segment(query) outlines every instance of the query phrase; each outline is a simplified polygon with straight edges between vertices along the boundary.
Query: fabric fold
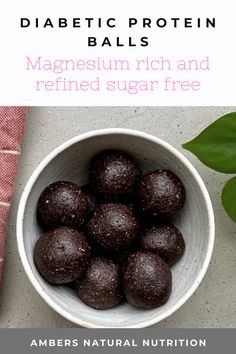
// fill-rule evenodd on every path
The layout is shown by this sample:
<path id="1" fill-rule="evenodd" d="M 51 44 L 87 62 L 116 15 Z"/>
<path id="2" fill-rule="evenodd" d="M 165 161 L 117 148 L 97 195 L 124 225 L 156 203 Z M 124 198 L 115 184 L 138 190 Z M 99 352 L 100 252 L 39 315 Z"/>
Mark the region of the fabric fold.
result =
<path id="1" fill-rule="evenodd" d="M 7 220 L 12 198 L 18 160 L 19 159 L 21 142 L 23 137 L 26 112 L 27 111 L 26 107 L 2 107 L 0 109 L 0 290 L 2 286 L 4 264 L 5 248 L 7 233 Z"/>

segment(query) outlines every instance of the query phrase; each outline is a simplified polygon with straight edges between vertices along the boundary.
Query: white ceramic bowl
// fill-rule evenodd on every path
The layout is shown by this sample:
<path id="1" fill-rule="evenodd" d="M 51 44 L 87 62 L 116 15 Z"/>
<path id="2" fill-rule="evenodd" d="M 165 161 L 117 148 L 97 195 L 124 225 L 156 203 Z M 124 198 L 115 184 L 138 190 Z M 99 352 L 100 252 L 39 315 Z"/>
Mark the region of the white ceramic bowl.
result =
<path id="1" fill-rule="evenodd" d="M 106 129 L 85 133 L 65 142 L 49 154 L 36 169 L 30 178 L 23 192 L 19 207 L 17 221 L 17 239 L 20 256 L 26 272 L 32 284 L 45 301 L 56 311 L 67 319 L 77 324 L 86 327 L 105 328 L 136 328 L 147 327 L 164 319 L 172 314 L 186 302 L 197 288 L 204 276 L 209 264 L 214 244 L 214 215 L 210 199 L 206 188 L 201 178 L 193 166 L 183 155 L 170 145 L 154 136 L 139 131 L 124 129 Z M 82 185 L 87 182 L 88 166 L 92 157 L 100 151 L 111 148 L 120 149 L 129 153 L 136 159 L 143 172 L 159 168 L 169 169 L 178 175 L 185 185 L 187 198 L 182 212 L 175 218 L 174 223 L 183 233 L 186 243 L 186 250 L 184 255 L 178 263 L 172 268 L 173 282 L 173 289 L 169 301 L 161 307 L 150 310 L 143 310 L 135 308 L 127 303 L 108 310 L 96 310 L 89 307 L 80 301 L 71 289 L 63 286 L 53 286 L 47 283 L 40 275 L 36 269 L 33 260 L 33 251 L 35 243 L 41 232 L 36 219 L 36 207 L 39 196 L 43 189 L 52 182 L 59 180 L 70 180 Z"/>

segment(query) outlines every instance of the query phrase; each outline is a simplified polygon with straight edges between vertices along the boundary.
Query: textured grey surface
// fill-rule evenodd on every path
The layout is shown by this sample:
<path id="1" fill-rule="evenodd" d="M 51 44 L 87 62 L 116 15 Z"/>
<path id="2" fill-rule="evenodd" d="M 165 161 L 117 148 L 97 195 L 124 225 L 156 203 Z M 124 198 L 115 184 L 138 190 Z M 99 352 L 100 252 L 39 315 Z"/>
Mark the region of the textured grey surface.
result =
<path id="1" fill-rule="evenodd" d="M 138 129 L 155 135 L 169 142 L 186 155 L 200 173 L 208 188 L 214 206 L 216 221 L 216 241 L 211 264 L 205 277 L 197 291 L 186 304 L 173 315 L 155 326 L 159 328 L 184 327 L 236 327 L 236 226 L 225 214 L 220 202 L 220 192 L 224 183 L 230 177 L 210 170 L 203 165 L 192 155 L 181 148 L 181 143 L 189 140 L 219 116 L 230 111 L 235 111 L 236 107 L 114 107 L 64 107 L 48 107 L 40 108 L 29 108 L 28 114 L 25 138 L 22 150 L 22 154 L 16 184 L 14 200 L 9 218 L 8 237 L 5 271 L 5 277 L 0 314 L 0 327 L 77 327 L 55 313 L 39 296 L 32 287 L 25 274 L 18 255 L 16 240 L 15 225 L 17 208 L 22 189 L 34 169 L 51 150 L 69 138 L 86 131 L 108 127 L 120 127 Z"/>

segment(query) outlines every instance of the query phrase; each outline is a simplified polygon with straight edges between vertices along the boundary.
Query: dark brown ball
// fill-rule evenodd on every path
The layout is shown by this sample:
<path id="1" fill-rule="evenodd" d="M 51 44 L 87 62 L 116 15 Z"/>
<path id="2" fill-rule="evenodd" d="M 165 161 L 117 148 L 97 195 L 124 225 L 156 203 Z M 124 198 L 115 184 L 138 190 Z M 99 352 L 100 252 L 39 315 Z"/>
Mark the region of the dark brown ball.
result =
<path id="1" fill-rule="evenodd" d="M 113 307 L 117 305 L 121 302 L 122 298 L 122 294 L 120 281 L 119 266 L 111 260 L 99 257 L 96 257 L 92 259 L 91 263 L 84 276 L 76 282 L 75 287 L 76 292 L 78 296 L 83 302 L 92 307 L 96 309 L 107 309 Z"/>
<path id="2" fill-rule="evenodd" d="M 128 302 L 137 307 L 144 308 L 149 308 L 149 309 L 158 307 L 166 303 L 170 295 L 172 286 L 172 278 L 169 266 L 160 257 L 153 253 L 148 251 L 138 251 L 130 255 L 124 265 L 122 272 L 122 284 L 123 290 Z"/>
<path id="3" fill-rule="evenodd" d="M 80 226 L 84 223 L 88 211 L 86 198 L 82 192 L 79 186 L 74 183 L 65 181 L 58 181 L 50 185 L 44 190 L 40 196 L 38 203 L 37 209 L 37 213 L 38 219 L 41 225 L 46 228 L 50 228 L 62 225 L 76 228 Z"/>
<path id="4" fill-rule="evenodd" d="M 150 251 L 155 253 L 165 260 L 170 266 L 174 265 L 181 257 L 183 255 L 185 248 L 185 242 L 183 237 L 180 231 L 174 225 L 170 224 L 164 225 L 158 225 L 144 231 L 141 236 L 141 242 L 140 244 L 142 249 Z"/>
<path id="5" fill-rule="evenodd" d="M 157 217 L 164 218 L 169 217 L 173 215 L 179 211 L 183 207 L 185 200 L 185 189 L 182 182 L 175 174 L 168 170 L 158 170 L 149 172 L 142 177 L 137 190 L 137 199 L 138 205 L 141 211 L 145 214 L 152 217 Z"/>
<path id="6" fill-rule="evenodd" d="M 126 249 L 135 239 L 139 232 L 139 224 L 137 219 L 134 214 L 125 204 L 106 203 L 99 206 L 95 211 L 92 217 L 87 225 L 87 231 L 89 236 L 94 240 L 101 250 L 107 252 L 111 253 L 120 252 Z"/>
<path id="7" fill-rule="evenodd" d="M 88 184 L 83 186 L 82 185 L 81 189 L 85 196 L 87 200 L 88 212 L 88 217 L 91 216 L 97 207 L 98 206 L 98 202 L 95 196 L 91 191 L 91 189 L 89 185 Z"/>
<path id="8" fill-rule="evenodd" d="M 62 226 L 45 232 L 38 240 L 34 249 L 34 260 L 36 267 L 40 273 L 49 283 L 56 284 L 63 284 L 72 282 L 81 277 L 88 267 L 90 260 L 90 248 L 84 236 L 76 230 L 69 227 Z"/>
<path id="9" fill-rule="evenodd" d="M 137 183 L 140 178 L 140 171 L 138 167 L 132 157 L 125 153 L 119 151 L 109 150 L 99 154 L 93 158 L 90 168 L 89 173 L 89 182 L 94 192 L 102 198 L 108 201 L 121 200 L 128 197 L 132 193 L 135 188 Z"/>

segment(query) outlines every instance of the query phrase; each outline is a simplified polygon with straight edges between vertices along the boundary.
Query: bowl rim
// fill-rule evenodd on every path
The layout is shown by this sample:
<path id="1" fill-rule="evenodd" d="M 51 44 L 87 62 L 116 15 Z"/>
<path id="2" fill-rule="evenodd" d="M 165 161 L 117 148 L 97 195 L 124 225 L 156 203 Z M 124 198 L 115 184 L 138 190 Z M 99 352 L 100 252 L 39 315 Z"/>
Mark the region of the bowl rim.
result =
<path id="1" fill-rule="evenodd" d="M 214 213 L 210 197 L 206 187 L 200 175 L 190 161 L 180 152 L 170 144 L 155 136 L 142 131 L 124 128 L 106 128 L 86 132 L 71 138 L 58 146 L 49 153 L 34 170 L 27 182 L 22 192 L 18 208 L 17 217 L 16 228 L 18 251 L 25 271 L 32 285 L 45 302 L 59 314 L 68 320 L 83 327 L 90 328 L 109 328 L 101 325 L 96 325 L 91 321 L 84 321 L 62 309 L 45 291 L 38 282 L 33 273 L 29 264 L 24 244 L 23 230 L 24 220 L 24 214 L 27 201 L 33 186 L 46 166 L 59 154 L 76 143 L 91 138 L 103 135 L 131 135 L 145 139 L 162 146 L 175 156 L 189 171 L 198 184 L 204 199 L 206 206 L 209 226 L 208 237 L 208 245 L 205 257 L 201 268 L 198 273 L 194 282 L 182 297 L 177 301 L 175 305 L 168 309 L 162 314 L 145 321 L 141 318 L 139 322 L 134 325 L 108 327 L 110 328 L 144 328 L 150 326 L 163 320 L 171 315 L 176 311 L 191 297 L 198 287 L 205 275 L 209 265 L 213 251 L 215 235 L 215 224 Z"/>

